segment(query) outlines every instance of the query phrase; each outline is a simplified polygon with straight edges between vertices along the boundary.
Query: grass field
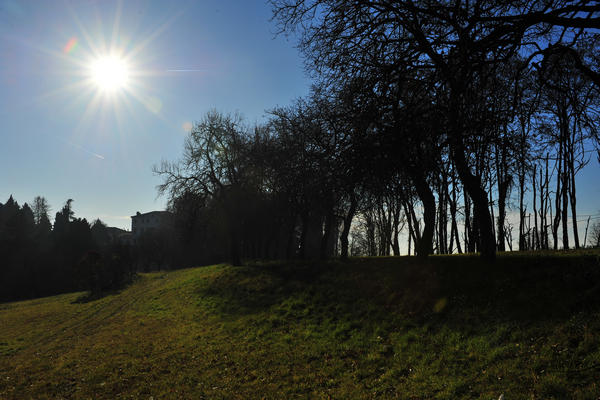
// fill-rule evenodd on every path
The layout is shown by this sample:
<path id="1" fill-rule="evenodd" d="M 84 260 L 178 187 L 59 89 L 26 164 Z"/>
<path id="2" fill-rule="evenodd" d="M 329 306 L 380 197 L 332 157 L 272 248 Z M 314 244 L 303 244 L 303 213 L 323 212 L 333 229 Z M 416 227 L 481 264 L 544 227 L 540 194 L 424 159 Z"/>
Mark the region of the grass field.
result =
<path id="1" fill-rule="evenodd" d="M 82 292 L 20 302 L 0 304 L 0 399 L 88 398 L 99 399 L 135 398 L 144 399 L 180 398 L 205 399 L 304 398 L 496 399 L 503 393 L 506 399 L 599 399 L 600 395 L 600 253 L 562 255 L 502 255 L 494 265 L 481 265 L 477 258 L 466 256 L 431 257 L 425 264 L 412 258 L 360 258 L 348 262 L 271 264 L 255 263 L 242 268 L 223 265 L 141 275 L 129 288 L 96 300 L 87 300 Z"/>

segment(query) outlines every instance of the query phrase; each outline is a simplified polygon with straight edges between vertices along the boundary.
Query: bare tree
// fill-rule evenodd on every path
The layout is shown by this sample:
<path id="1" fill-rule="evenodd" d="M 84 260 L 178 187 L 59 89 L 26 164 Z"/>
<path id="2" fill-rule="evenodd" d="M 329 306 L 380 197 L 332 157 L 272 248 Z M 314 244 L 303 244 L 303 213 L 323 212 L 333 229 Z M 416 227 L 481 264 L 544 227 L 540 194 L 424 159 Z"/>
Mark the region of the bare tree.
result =
<path id="1" fill-rule="evenodd" d="M 600 247 L 600 222 L 596 222 L 592 227 L 590 236 L 590 240 L 592 244 L 592 246 L 596 247 Z"/>
<path id="2" fill-rule="evenodd" d="M 572 49 L 583 30 L 592 30 L 598 26 L 600 5 L 593 1 L 581 1 L 574 4 L 568 1 L 531 2 L 511 1 L 501 3 L 489 1 L 472 2 L 450 1 L 446 2 L 378 0 L 366 2 L 357 0 L 348 2 L 328 0 L 273 0 L 275 18 L 279 20 L 282 31 L 300 28 L 302 34 L 300 46 L 307 56 L 307 66 L 327 80 L 340 80 L 366 72 L 382 82 L 405 82 L 424 71 L 432 71 L 445 97 L 449 153 L 472 204 L 479 239 L 478 244 L 483 257 L 493 260 L 496 245 L 485 176 L 487 172 L 479 169 L 472 158 L 477 156 L 472 141 L 484 135 L 488 124 L 490 98 L 483 95 L 490 82 L 511 59 L 520 55 L 527 55 L 525 65 L 544 57 L 558 48 Z M 587 75 L 594 77 L 593 59 L 579 57 L 579 65 Z M 504 180 L 500 191 L 504 193 L 506 184 Z M 549 44 L 544 48 L 540 46 L 541 42 Z"/>
<path id="3" fill-rule="evenodd" d="M 41 196 L 36 196 L 32 203 L 32 209 L 35 223 L 39 225 L 44 220 L 49 220 L 50 210 L 50 206 L 46 198 Z"/>
<path id="4" fill-rule="evenodd" d="M 209 196 L 219 203 L 223 208 L 222 220 L 229 235 L 231 262 L 236 265 L 241 265 L 241 227 L 243 223 L 244 192 L 254 183 L 251 176 L 245 147 L 250 136 L 248 129 L 239 115 L 225 115 L 211 110 L 191 131 L 185 142 L 183 158 L 177 162 L 164 161 L 153 169 L 155 174 L 161 175 L 165 179 L 158 187 L 159 193 L 169 193 L 171 197 L 176 197 L 188 192 L 199 193 Z"/>

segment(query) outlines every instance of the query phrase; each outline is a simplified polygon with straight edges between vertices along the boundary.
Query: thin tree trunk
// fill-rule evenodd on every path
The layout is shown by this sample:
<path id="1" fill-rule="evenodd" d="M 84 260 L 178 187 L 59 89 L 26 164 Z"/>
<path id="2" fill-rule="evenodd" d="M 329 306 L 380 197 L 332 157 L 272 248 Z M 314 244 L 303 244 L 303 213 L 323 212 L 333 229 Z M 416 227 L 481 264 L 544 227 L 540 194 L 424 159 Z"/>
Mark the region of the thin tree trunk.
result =
<path id="1" fill-rule="evenodd" d="M 454 240 L 456 234 L 457 246 L 460 249 L 460 243 L 458 239 L 457 229 L 456 222 L 456 189 L 455 185 L 454 178 L 452 178 L 452 187 L 451 196 L 449 196 L 450 217 L 451 221 L 450 237 L 449 250 L 450 253 L 453 253 L 454 249 Z"/>
<path id="2" fill-rule="evenodd" d="M 537 196 L 536 198 L 537 192 L 536 180 L 537 172 L 537 164 L 534 164 L 533 174 L 532 177 L 533 199 L 534 226 L 534 230 L 533 247 L 534 250 L 540 248 L 539 243 L 538 225 L 537 200 Z"/>
<path id="3" fill-rule="evenodd" d="M 505 178 L 499 185 L 498 208 L 498 218 L 497 222 L 498 228 L 498 247 L 499 251 L 505 251 L 505 234 L 506 200 L 508 194 L 508 190 L 510 186 L 510 178 Z"/>
<path id="4" fill-rule="evenodd" d="M 524 229 L 525 215 L 524 199 L 525 185 L 525 166 L 522 164 L 519 177 L 519 250 L 521 251 L 526 250 L 525 235 Z"/>
<path id="5" fill-rule="evenodd" d="M 466 252 L 470 253 L 474 252 L 473 243 L 472 227 L 471 216 L 471 212 L 470 201 L 466 192 L 465 193 L 463 189 L 463 194 L 465 213 L 465 225 L 464 229 L 465 243 L 465 248 Z"/>
<path id="6" fill-rule="evenodd" d="M 388 200 L 387 209 L 387 218 L 385 244 L 385 253 L 384 255 L 388 256 L 391 254 L 391 250 L 392 244 L 391 238 L 393 230 L 392 227 L 392 209 L 389 201 Z"/>
<path id="7" fill-rule="evenodd" d="M 438 209 L 439 209 L 438 216 L 438 234 L 439 250 L 440 254 L 448 254 L 447 215 L 448 193 L 448 183 L 447 174 L 442 170 L 438 194 L 439 194 Z"/>
<path id="8" fill-rule="evenodd" d="M 414 203 L 407 200 L 405 200 L 404 203 L 405 215 L 406 213 L 409 223 L 409 228 L 413 241 L 416 244 L 420 240 L 421 234 L 418 222 L 415 214 L 414 207 Z"/>
<path id="9" fill-rule="evenodd" d="M 545 199 L 545 192 L 543 171 L 540 165 L 539 181 L 540 187 L 539 185 L 540 199 L 539 211 L 540 227 L 540 249 L 546 249 L 546 244 L 547 240 L 546 233 L 546 226 L 545 206 L 546 208 Z"/>
<path id="10" fill-rule="evenodd" d="M 329 245 L 331 241 L 334 230 L 335 217 L 333 207 L 329 207 L 325 219 L 325 227 L 323 235 L 321 239 L 320 250 L 320 259 L 323 260 L 330 258 L 333 254 L 330 254 Z"/>
<path id="11" fill-rule="evenodd" d="M 400 232 L 400 205 L 397 198 L 394 199 L 393 226 L 394 226 L 393 230 L 393 234 L 392 247 L 394 256 L 400 256 L 400 250 L 399 241 L 398 237 Z"/>
<path id="12" fill-rule="evenodd" d="M 578 232 L 576 204 L 575 170 L 574 159 L 574 145 L 571 140 L 571 152 L 570 150 L 569 155 L 570 187 L 569 185 L 570 191 L 569 190 L 570 197 L 571 209 L 573 230 L 574 238 L 574 244 L 576 249 L 580 248 Z"/>
<path id="13" fill-rule="evenodd" d="M 563 249 L 565 250 L 569 249 L 568 224 L 568 191 L 569 181 L 568 177 L 569 171 L 569 159 L 568 136 L 569 138 L 568 129 L 568 119 L 565 107 L 561 107 L 561 112 L 560 123 L 562 151 L 561 153 L 563 161 L 562 160 L 563 165 L 561 177 L 562 181 L 562 235 Z"/>
<path id="14" fill-rule="evenodd" d="M 563 162 L 564 167 L 562 177 L 563 181 L 562 200 L 562 232 L 563 236 L 562 240 L 563 244 L 563 249 L 565 250 L 569 249 L 568 219 L 568 184 L 568 180 L 567 171 L 568 167 L 566 163 L 567 152 L 565 150 L 565 158 Z"/>
<path id="15" fill-rule="evenodd" d="M 490 187 L 488 192 L 489 194 L 489 201 L 488 201 L 490 213 L 492 224 L 492 226 L 494 237 L 496 237 L 496 230 L 497 220 L 494 214 L 494 209 L 493 188 L 493 184 L 490 176 Z M 495 239 L 494 246 L 497 252 L 497 242 Z M 491 171 L 489 175 L 491 176 Z"/>
<path id="16" fill-rule="evenodd" d="M 412 242 L 411 244 L 413 234 L 412 233 L 412 228 L 410 222 L 409 223 L 409 227 L 408 244 L 408 249 L 407 253 L 409 257 L 411 254 L 411 248 Z"/>
<path id="17" fill-rule="evenodd" d="M 453 200 L 454 206 L 454 211 L 452 217 L 452 224 L 455 236 L 456 244 L 458 253 L 461 254 L 463 253 L 459 236 L 459 233 L 457 223 L 456 214 L 457 204 L 455 188 L 454 189 L 454 196 Z"/>
<path id="18" fill-rule="evenodd" d="M 375 226 L 373 218 L 372 211 L 370 211 L 365 214 L 365 221 L 367 225 L 367 240 L 368 246 L 369 256 L 377 256 L 377 251 L 375 237 Z"/>
<path id="19" fill-rule="evenodd" d="M 341 258 L 344 260 L 348 258 L 348 238 L 352 221 L 356 211 L 357 204 L 356 195 L 352 192 L 350 196 L 350 207 L 348 211 L 344 218 L 344 224 L 340 239 L 341 243 Z"/>
<path id="20" fill-rule="evenodd" d="M 561 187 L 562 165 L 562 142 L 559 147 L 557 174 L 556 184 L 555 201 L 555 213 L 553 221 L 553 244 L 554 250 L 558 250 L 558 230 L 560 225 L 561 219 Z"/>

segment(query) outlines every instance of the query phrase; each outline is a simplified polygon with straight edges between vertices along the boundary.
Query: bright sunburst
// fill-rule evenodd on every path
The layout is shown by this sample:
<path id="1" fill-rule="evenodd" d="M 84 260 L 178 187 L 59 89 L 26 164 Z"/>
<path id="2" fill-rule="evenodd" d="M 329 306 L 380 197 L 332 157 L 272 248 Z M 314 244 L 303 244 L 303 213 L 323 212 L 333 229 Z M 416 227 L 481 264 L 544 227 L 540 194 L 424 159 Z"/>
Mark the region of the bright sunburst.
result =
<path id="1" fill-rule="evenodd" d="M 106 92 L 112 92 L 127 88 L 129 77 L 129 68 L 124 59 L 118 57 L 118 56 L 109 55 L 107 56 L 102 56 L 92 61 L 90 68 L 90 75 L 92 80 L 97 86 L 99 90 Z"/>
<path id="2" fill-rule="evenodd" d="M 50 102 L 55 101 L 67 109 L 77 110 L 74 132 L 78 135 L 88 135 L 90 126 L 98 127 L 115 118 L 117 129 L 101 129 L 102 134 L 107 135 L 125 131 L 124 124 L 137 123 L 142 124 L 145 116 L 141 112 L 140 105 L 156 117 L 163 119 L 162 110 L 162 101 L 148 81 L 158 76 L 171 75 L 170 71 L 148 67 L 155 53 L 146 51 L 147 47 L 172 23 L 179 14 L 173 15 L 143 37 L 137 37 L 121 29 L 121 16 L 122 2 L 117 2 L 116 12 L 113 20 L 106 23 L 99 18 L 94 21 L 86 20 L 82 21 L 73 9 L 68 9 L 73 21 L 67 34 L 51 48 L 38 47 L 39 50 L 55 57 L 56 63 L 54 67 L 60 83 L 53 90 L 39 94 L 39 101 Z M 80 138 L 74 137 L 72 142 L 81 142 Z"/>

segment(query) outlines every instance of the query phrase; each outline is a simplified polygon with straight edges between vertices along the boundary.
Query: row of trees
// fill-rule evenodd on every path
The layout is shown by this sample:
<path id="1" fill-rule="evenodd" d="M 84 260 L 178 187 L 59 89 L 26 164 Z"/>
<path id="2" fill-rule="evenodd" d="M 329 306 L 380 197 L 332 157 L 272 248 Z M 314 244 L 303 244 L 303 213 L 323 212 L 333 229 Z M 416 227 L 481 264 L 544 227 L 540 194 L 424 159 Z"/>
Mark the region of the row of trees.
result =
<path id="1" fill-rule="evenodd" d="M 580 248 L 577 208 L 576 175 L 593 157 L 600 161 L 598 122 L 600 80 L 598 50 L 600 5 L 594 1 L 497 2 L 493 1 L 402 1 L 274 0 L 271 5 L 282 32 L 298 32 L 307 68 L 316 79 L 311 95 L 287 107 L 272 109 L 268 123 L 250 129 L 239 116 L 210 112 L 192 129 L 181 161 L 154 167 L 165 180 L 158 190 L 169 194 L 174 212 L 195 213 L 193 218 L 181 217 L 182 221 L 200 221 L 195 230 L 188 224 L 184 235 L 192 248 L 200 248 L 207 238 L 223 238 L 206 250 L 216 256 L 226 254 L 237 264 L 242 257 L 327 258 L 338 252 L 345 257 L 352 251 L 375 255 L 400 254 L 399 232 L 406 230 L 409 251 L 424 256 L 432 253 L 479 252 L 487 260 L 516 243 L 519 249 Z M 509 208 L 518 211 L 518 233 L 507 218 Z"/>
<path id="2" fill-rule="evenodd" d="M 513 181 L 518 180 L 520 195 L 524 198 L 526 182 L 538 150 L 559 161 L 555 168 L 556 194 L 562 205 L 555 204 L 552 234 L 557 244 L 557 225 L 562 223 L 563 247 L 568 248 L 567 211 L 570 199 L 573 221 L 576 225 L 574 175 L 585 162 L 585 141 L 598 138 L 596 123 L 599 80 L 597 51 L 600 5 L 594 1 L 497 2 L 491 1 L 367 1 L 287 0 L 273 2 L 275 15 L 284 31 L 300 28 L 301 32 L 300 46 L 319 77 L 335 87 L 351 79 L 371 79 L 377 95 L 385 99 L 391 109 L 406 110 L 415 96 L 425 93 L 426 105 L 435 105 L 442 124 L 428 122 L 434 134 L 425 140 L 417 128 L 403 133 L 393 128 L 393 135 L 408 137 L 413 136 L 420 145 L 430 146 L 430 139 L 440 145 L 472 206 L 475 245 L 485 258 L 493 258 L 496 248 L 505 248 L 505 203 Z M 519 245 L 525 247 L 525 206 L 520 204 Z M 407 117 L 397 113 L 392 117 L 402 123 Z M 548 132 L 538 141 L 544 122 Z M 429 221 L 433 226 L 435 212 L 431 209 Z M 428 118 L 420 110 L 415 117 Z M 574 227 L 575 246 L 579 245 Z M 498 214 L 494 222 L 494 203 Z M 542 227 L 547 225 L 542 212 Z M 389 92 L 404 94 L 390 97 Z M 548 188 L 542 198 L 548 199 Z M 428 203 L 420 198 L 426 210 Z"/>
<path id="3" fill-rule="evenodd" d="M 9 300 L 36 297 L 78 290 L 89 290 L 95 295 L 102 291 L 118 287 L 133 278 L 131 251 L 127 246 L 113 242 L 108 234 L 106 225 L 99 220 L 95 220 L 91 225 L 84 219 L 76 218 L 72 206 L 73 200 L 69 199 L 55 217 L 53 225 L 49 221 L 50 207 L 46 199 L 40 196 L 36 197 L 30 206 L 26 203 L 21 206 L 11 196 L 5 204 L 0 203 L 0 300 Z"/>
<path id="4" fill-rule="evenodd" d="M 175 163 L 164 162 L 154 170 L 166 178 L 160 189 L 170 195 L 170 209 L 175 214 L 176 241 L 187 263 L 208 263 L 229 258 L 237 262 L 244 258 L 326 258 L 339 254 L 343 257 L 353 254 L 381 255 L 400 254 L 399 234 L 404 231 L 408 237 L 408 247 L 422 254 L 473 251 L 478 250 L 478 231 L 470 199 L 466 196 L 453 166 L 441 147 L 419 147 L 421 162 L 413 167 L 408 175 L 404 161 L 419 155 L 392 135 L 388 136 L 369 127 L 361 131 L 343 123 L 349 105 L 338 99 L 325 98 L 316 91 L 311 98 L 297 101 L 293 106 L 272 110 L 270 121 L 262 126 L 248 127 L 238 115 L 224 115 L 212 110 L 195 125 L 186 142 L 183 160 Z M 530 219 L 524 217 L 521 249 L 542 248 L 542 233 L 537 231 Z M 498 157 L 487 161 L 486 182 L 493 197 L 500 191 L 496 175 L 503 167 Z M 429 199 L 434 220 L 428 233 L 425 229 L 423 208 L 421 199 Z M 524 192 L 540 170 L 528 167 L 525 171 L 525 183 L 518 192 L 525 199 Z M 490 200 L 491 215 L 500 215 L 499 204 L 509 205 L 511 181 L 500 204 Z M 506 242 L 512 250 L 511 230 L 509 226 L 498 243 L 499 250 Z M 548 183 L 541 183 L 543 196 L 550 198 Z M 510 223 L 497 217 L 498 231 Z M 541 174 L 546 181 L 554 179 L 547 170 Z M 427 175 L 423 165 L 434 165 L 430 171 Z M 548 200 L 543 200 L 546 207 L 553 207 Z M 523 201 L 523 215 L 528 205 Z M 535 163 L 528 155 L 527 162 Z"/>

